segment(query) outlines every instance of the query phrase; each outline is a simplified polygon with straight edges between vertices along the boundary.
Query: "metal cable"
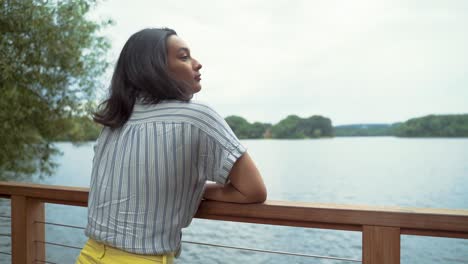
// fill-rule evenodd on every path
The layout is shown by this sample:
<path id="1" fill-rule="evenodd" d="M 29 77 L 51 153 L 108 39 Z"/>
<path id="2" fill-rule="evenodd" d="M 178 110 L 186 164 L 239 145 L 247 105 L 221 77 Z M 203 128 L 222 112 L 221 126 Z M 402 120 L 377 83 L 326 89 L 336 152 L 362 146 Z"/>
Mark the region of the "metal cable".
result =
<path id="1" fill-rule="evenodd" d="M 353 262 L 363 262 L 360 260 L 352 259 L 335 257 L 329 256 L 324 256 L 307 254 L 297 253 L 278 251 L 266 250 L 247 248 L 238 247 L 222 245 L 189 241 L 181 241 L 184 243 L 209 246 L 224 248 L 234 249 L 248 251 L 259 252 L 264 253 L 277 254 L 295 256 L 306 257 L 326 259 Z M 35 221 L 35 223 L 40 223 L 44 224 L 64 227 L 80 229 L 82 230 L 86 228 L 83 227 L 49 222 Z M 56 243 L 43 241 L 35 241 L 37 242 L 52 245 L 65 247 L 75 249 L 81 250 L 83 248 L 73 246 Z M 9 236 L 6 234 L 0 234 L 0 235 Z"/>
<path id="2" fill-rule="evenodd" d="M 57 264 L 57 263 L 45 261 L 43 260 L 35 260 L 35 262 L 46 263 L 53 264 Z M 0 252 L 0 254 L 2 254 L 12 256 L 12 254 L 7 252 Z"/>
<path id="3" fill-rule="evenodd" d="M 1 234 L 0 232 L 0 236 L 12 237 L 11 236 L 11 234 Z"/>
<path id="4" fill-rule="evenodd" d="M 205 243 L 204 243 L 188 241 L 181 241 L 184 243 L 194 244 L 201 245 L 217 247 L 233 249 L 248 251 L 277 254 L 296 256 L 305 257 L 318 258 L 336 260 L 352 262 L 363 262 L 360 260 L 353 259 L 334 257 L 328 256 L 312 255 L 308 254 L 294 253 L 278 251 L 265 250 L 257 249 L 245 248 L 222 245 Z"/>
<path id="5" fill-rule="evenodd" d="M 35 262 L 38 263 L 38 262 L 41 263 L 56 264 L 58 263 L 52 262 L 51 262 L 43 260 L 37 260 L 36 258 Z"/>
<path id="6" fill-rule="evenodd" d="M 235 249 L 240 250 L 257 252 L 266 253 L 286 255 L 304 257 L 318 258 L 325 259 L 345 261 L 352 262 L 363 262 L 360 260 L 352 259 L 327 256 L 313 255 L 307 254 L 295 253 L 279 251 L 266 250 L 247 248 L 237 247 L 222 245 L 206 243 L 195 242 L 191 241 L 181 241 L 184 243 L 209 246 L 224 248 Z M 44 241 L 37 241 L 35 242 L 46 244 L 64 247 L 80 250 L 83 248 L 79 247 Z"/>
<path id="7" fill-rule="evenodd" d="M 56 223 L 49 222 L 35 221 L 35 223 L 40 223 L 48 225 L 60 226 L 65 227 L 74 228 L 83 230 L 86 228 L 82 227 L 73 225 L 69 225 Z"/>
<path id="8" fill-rule="evenodd" d="M 70 248 L 75 249 L 81 250 L 83 248 L 74 246 L 67 245 L 56 243 L 44 241 L 38 241 L 36 240 L 35 242 L 46 244 L 58 246 Z"/>
<path id="9" fill-rule="evenodd" d="M 0 218 L 4 218 L 11 219 L 11 216 L 6 216 L 0 215 Z"/>

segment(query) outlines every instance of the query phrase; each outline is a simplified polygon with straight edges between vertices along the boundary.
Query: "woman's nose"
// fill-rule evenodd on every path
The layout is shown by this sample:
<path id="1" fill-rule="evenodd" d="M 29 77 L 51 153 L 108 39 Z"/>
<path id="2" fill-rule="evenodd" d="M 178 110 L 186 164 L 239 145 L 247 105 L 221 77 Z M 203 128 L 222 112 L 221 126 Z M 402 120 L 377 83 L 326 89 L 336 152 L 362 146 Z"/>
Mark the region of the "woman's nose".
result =
<path id="1" fill-rule="evenodd" d="M 195 60 L 194 69 L 197 71 L 201 69 L 202 67 L 201 63 L 198 62 L 200 61 Z"/>

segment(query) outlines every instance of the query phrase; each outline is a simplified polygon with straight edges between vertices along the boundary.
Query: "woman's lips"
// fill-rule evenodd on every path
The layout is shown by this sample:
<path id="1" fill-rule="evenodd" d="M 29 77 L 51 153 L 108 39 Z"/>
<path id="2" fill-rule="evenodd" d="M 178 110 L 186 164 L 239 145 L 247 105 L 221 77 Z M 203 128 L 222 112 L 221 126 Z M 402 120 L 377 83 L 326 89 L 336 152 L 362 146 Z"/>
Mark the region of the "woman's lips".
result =
<path id="1" fill-rule="evenodd" d="M 194 79 L 197 81 L 200 81 L 201 79 L 201 75 L 196 75 Z"/>

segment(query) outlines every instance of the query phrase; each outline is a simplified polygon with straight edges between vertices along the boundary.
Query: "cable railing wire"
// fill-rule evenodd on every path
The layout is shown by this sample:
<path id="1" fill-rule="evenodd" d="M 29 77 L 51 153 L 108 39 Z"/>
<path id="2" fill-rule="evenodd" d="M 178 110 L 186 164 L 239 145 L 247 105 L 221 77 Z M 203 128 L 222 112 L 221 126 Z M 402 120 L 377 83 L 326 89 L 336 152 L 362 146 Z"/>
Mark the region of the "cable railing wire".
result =
<path id="1" fill-rule="evenodd" d="M 36 262 L 43 263 L 52 264 L 56 264 L 58 263 L 52 262 L 51 262 L 43 260 L 37 260 L 36 258 L 35 262 L 38 263 Z M 12 256 L 12 253 L 5 252 L 1 252 L 0 250 L 0 254 Z"/>
<path id="2" fill-rule="evenodd" d="M 0 233 L 0 237 L 3 236 L 7 237 L 11 237 L 11 234 L 4 234 Z"/>
<path id="3" fill-rule="evenodd" d="M 276 254 L 304 257 L 316 258 L 334 260 L 344 261 L 351 262 L 362 262 L 361 260 L 345 258 L 326 256 L 306 254 L 278 251 L 266 250 L 249 248 L 229 246 L 216 244 L 204 243 L 189 241 L 181 241 L 184 243 L 200 245 L 217 247 L 248 251 L 265 253 Z M 83 249 L 80 247 L 72 246 L 63 244 L 44 241 L 37 241 L 35 242 L 51 245 L 69 248 L 79 250 Z M 51 263 L 49 262 L 43 262 L 46 263 Z"/>
<path id="4" fill-rule="evenodd" d="M 43 263 L 52 264 L 56 264 L 58 263 L 52 262 L 51 262 L 43 260 L 37 260 L 36 258 L 35 262 L 38 263 Z"/>
<path id="5" fill-rule="evenodd" d="M 57 226 L 66 227 L 78 229 L 84 230 L 86 228 L 84 227 L 72 225 L 62 224 L 49 222 L 35 221 L 35 223 L 40 223 L 48 225 L 52 225 Z"/>
<path id="6" fill-rule="evenodd" d="M 11 219 L 11 216 L 8 216 L 0 215 L 0 218 Z"/>
<path id="7" fill-rule="evenodd" d="M 266 250 L 251 248 L 238 247 L 223 245 L 207 243 L 196 242 L 190 241 L 181 241 L 184 243 L 200 245 L 216 247 L 233 249 L 246 251 L 276 254 L 304 257 L 325 259 L 352 262 L 363 262 L 357 259 L 344 258 L 329 256 L 325 256 L 308 254 L 280 251 Z M 79 229 L 84 230 L 86 227 L 56 223 L 51 222 L 35 221 L 35 223 L 40 223 L 48 225 L 58 226 Z M 35 241 L 37 242 L 52 245 L 64 247 L 81 250 L 83 248 L 79 247 L 50 242 L 44 241 Z"/>
<path id="8" fill-rule="evenodd" d="M 35 262 L 37 263 L 41 263 L 54 264 L 58 264 L 58 263 L 46 261 L 44 260 L 37 260 L 36 258 Z M 12 253 L 5 252 L 1 252 L 0 250 L 0 254 L 11 256 L 12 256 Z"/>
<path id="9" fill-rule="evenodd" d="M 50 242 L 44 241 L 34 241 L 36 242 L 44 244 L 53 245 L 63 247 L 75 249 L 80 250 L 83 248 L 79 247 L 68 245 L 57 243 Z"/>
<path id="10" fill-rule="evenodd" d="M 353 259 L 343 258 L 328 256 L 313 255 L 309 254 L 295 253 L 279 251 L 266 250 L 247 248 L 237 247 L 222 245 L 206 243 L 195 242 L 189 241 L 181 241 L 184 243 L 194 244 L 201 245 L 217 247 L 233 249 L 248 251 L 277 254 L 286 255 L 305 257 L 317 258 L 335 260 L 345 261 L 352 262 L 362 262 L 361 260 Z"/>

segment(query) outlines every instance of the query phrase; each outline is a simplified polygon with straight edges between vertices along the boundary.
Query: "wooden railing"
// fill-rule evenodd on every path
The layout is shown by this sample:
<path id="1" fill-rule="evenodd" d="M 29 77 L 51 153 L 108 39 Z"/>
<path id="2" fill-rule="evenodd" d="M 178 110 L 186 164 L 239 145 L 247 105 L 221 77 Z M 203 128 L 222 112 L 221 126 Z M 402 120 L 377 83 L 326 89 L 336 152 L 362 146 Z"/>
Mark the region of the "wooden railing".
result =
<path id="1" fill-rule="evenodd" d="M 262 204 L 254 204 L 244 205 L 203 200 L 195 217 L 207 219 L 276 225 L 356 231 L 361 231 L 363 236 L 362 243 L 362 263 L 367 264 L 393 264 L 400 263 L 400 235 L 432 236 L 468 239 L 468 210 L 430 209 L 422 209 L 391 207 L 380 207 L 273 201 L 268 201 Z M 35 241 L 44 241 L 45 232 L 44 225 L 37 222 L 44 222 L 45 216 L 44 203 L 52 203 L 87 207 L 88 189 L 83 188 L 30 184 L 7 182 L 0 182 L 0 197 L 11 199 L 12 264 L 33 263 L 38 259 L 45 260 L 45 245 Z"/>

